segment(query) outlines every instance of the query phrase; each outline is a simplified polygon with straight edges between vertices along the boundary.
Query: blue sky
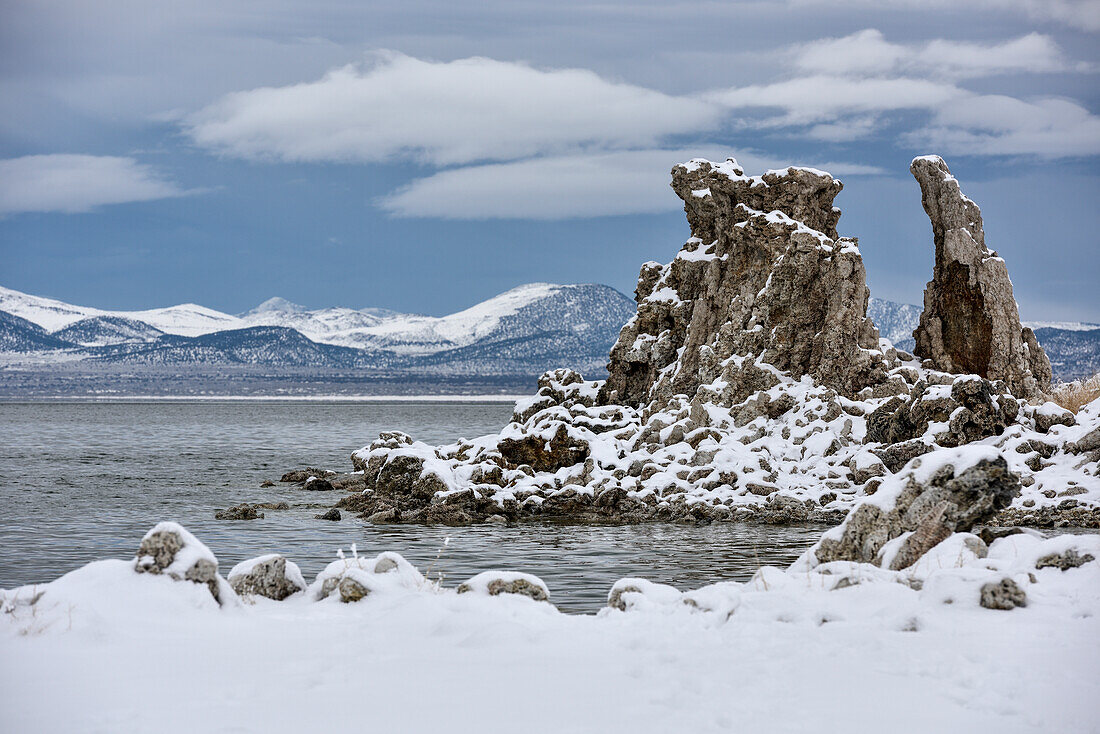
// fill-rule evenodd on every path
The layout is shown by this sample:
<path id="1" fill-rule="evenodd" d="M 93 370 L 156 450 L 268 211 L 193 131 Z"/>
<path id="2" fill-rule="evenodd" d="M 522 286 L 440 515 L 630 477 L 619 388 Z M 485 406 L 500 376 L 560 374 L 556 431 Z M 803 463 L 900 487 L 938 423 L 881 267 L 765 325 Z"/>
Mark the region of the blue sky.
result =
<path id="1" fill-rule="evenodd" d="M 668 187 L 669 168 L 686 158 L 736 156 L 750 173 L 793 163 L 823 167 L 843 179 L 841 233 L 860 238 L 873 296 L 918 303 L 932 264 L 931 232 L 907 165 L 914 155 L 939 152 L 984 213 L 988 243 L 1007 259 L 1024 318 L 1099 320 L 1100 144 L 1100 0 L 791 0 L 783 2 L 337 2 L 161 2 L 157 0 L 17 0 L 4 3 L 0 18 L 0 285 L 104 308 L 143 308 L 190 301 L 238 313 L 275 294 L 309 306 L 377 306 L 436 314 L 450 313 L 526 281 L 603 282 L 630 293 L 642 261 L 669 261 L 688 234 L 679 202 Z"/>

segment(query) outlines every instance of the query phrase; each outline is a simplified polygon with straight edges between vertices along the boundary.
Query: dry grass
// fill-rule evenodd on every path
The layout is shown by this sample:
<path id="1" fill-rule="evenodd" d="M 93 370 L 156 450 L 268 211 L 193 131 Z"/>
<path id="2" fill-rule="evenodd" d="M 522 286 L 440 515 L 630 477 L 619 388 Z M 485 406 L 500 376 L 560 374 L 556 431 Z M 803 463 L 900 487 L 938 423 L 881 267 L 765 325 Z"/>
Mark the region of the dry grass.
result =
<path id="1" fill-rule="evenodd" d="M 1090 378 L 1062 384 L 1052 388 L 1049 398 L 1055 403 L 1075 413 L 1082 407 L 1100 397 L 1100 372 Z"/>

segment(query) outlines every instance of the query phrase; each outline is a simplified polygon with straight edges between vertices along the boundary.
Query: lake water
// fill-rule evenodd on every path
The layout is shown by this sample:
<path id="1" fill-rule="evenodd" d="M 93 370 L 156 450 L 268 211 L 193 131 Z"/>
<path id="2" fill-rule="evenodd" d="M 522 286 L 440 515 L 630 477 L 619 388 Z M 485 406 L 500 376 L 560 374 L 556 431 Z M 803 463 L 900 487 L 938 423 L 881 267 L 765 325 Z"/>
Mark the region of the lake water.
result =
<path id="1" fill-rule="evenodd" d="M 223 574 L 240 560 L 277 551 L 299 564 L 308 580 L 335 557 L 336 550 L 356 544 L 362 555 L 394 550 L 449 587 L 485 569 L 522 570 L 544 579 L 557 606 L 568 611 L 594 611 L 604 604 L 610 585 L 623 576 L 640 576 L 686 589 L 721 580 L 745 580 L 761 565 L 788 565 L 821 534 L 822 528 L 792 528 L 721 523 L 710 525 L 579 526 L 548 524 L 467 527 L 375 526 L 347 514 L 341 523 L 313 519 L 344 493 L 311 494 L 287 484 L 261 490 L 260 482 L 305 465 L 350 471 L 350 453 L 370 442 L 381 430 L 398 429 L 432 444 L 497 432 L 511 415 L 511 403 L 409 401 L 335 402 L 313 401 L 122 401 L 0 403 L 0 588 L 49 581 L 94 559 L 132 557 L 143 534 L 159 520 L 179 521 L 214 551 Z M 240 502 L 287 501 L 289 511 L 265 511 L 266 518 L 252 521 L 216 521 L 213 512 Z"/>

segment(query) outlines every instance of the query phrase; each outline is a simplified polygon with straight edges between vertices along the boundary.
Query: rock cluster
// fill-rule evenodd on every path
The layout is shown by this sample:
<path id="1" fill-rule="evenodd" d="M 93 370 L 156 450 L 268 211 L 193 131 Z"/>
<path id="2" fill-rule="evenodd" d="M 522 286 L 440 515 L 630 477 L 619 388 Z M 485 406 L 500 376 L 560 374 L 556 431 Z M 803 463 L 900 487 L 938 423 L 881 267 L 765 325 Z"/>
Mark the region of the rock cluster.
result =
<path id="1" fill-rule="evenodd" d="M 1034 396 L 1049 387 L 1051 375 L 1050 363 L 1031 329 L 1022 327 L 1005 261 L 986 247 L 982 218 L 979 206 L 963 194 L 943 159 L 938 156 L 924 156 L 913 160 L 910 170 L 920 184 L 923 206 L 932 223 L 935 245 L 935 264 L 932 279 L 925 290 L 924 307 L 918 328 L 914 332 L 916 356 L 927 359 L 934 368 L 947 372 L 974 374 L 994 380 L 1003 380 L 1013 394 L 1023 397 Z"/>

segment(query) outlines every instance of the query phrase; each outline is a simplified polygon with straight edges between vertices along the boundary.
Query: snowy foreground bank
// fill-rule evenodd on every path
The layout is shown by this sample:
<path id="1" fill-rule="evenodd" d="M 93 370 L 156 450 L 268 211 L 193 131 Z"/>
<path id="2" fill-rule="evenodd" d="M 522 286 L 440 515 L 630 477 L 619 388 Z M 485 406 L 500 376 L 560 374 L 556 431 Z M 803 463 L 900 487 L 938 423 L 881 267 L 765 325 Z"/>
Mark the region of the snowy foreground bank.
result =
<path id="1" fill-rule="evenodd" d="M 984 543 L 971 533 L 954 533 L 900 572 L 853 562 L 818 563 L 812 549 L 788 570 L 764 567 L 747 583 L 722 583 L 687 592 L 626 578 L 609 590 L 609 607 L 591 616 L 560 614 L 539 579 L 523 574 L 483 573 L 455 589 L 432 582 L 395 553 L 345 555 L 307 584 L 293 564 L 273 556 L 238 565 L 223 579 L 209 550 L 178 525 L 164 522 L 146 535 L 138 559 L 94 562 L 51 583 L 0 592 L 0 729 L 13 732 L 369 731 L 388 732 L 761 732 L 1096 731 L 1100 682 L 1100 537 L 1078 535 L 1044 539 L 1027 532 Z"/>

